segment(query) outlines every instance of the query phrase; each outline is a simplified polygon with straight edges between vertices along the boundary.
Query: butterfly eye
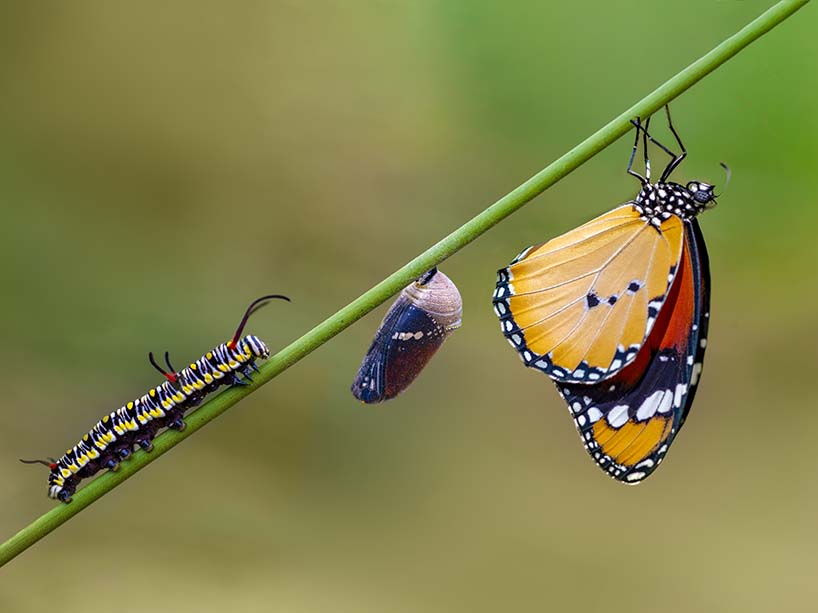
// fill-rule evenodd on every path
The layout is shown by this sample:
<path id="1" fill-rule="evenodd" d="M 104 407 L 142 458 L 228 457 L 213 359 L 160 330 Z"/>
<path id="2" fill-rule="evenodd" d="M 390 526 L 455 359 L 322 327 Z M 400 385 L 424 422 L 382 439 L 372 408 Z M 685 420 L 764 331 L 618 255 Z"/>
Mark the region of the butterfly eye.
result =
<path id="1" fill-rule="evenodd" d="M 701 204 L 709 204 L 714 198 L 714 186 L 708 184 L 695 182 L 690 182 L 687 186 L 688 189 L 692 194 L 695 201 Z"/>

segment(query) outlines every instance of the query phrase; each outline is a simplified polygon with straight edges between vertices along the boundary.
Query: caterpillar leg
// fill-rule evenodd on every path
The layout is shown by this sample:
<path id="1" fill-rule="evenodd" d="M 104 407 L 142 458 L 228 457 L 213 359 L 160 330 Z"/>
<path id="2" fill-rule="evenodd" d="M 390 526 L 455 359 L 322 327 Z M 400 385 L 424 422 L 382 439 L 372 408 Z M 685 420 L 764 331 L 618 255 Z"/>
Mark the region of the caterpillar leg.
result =
<path id="1" fill-rule="evenodd" d="M 135 441 L 139 446 L 141 448 L 146 452 L 151 452 L 154 447 L 152 443 L 152 439 L 145 437 L 146 438 L 141 438 Z"/>
<path id="2" fill-rule="evenodd" d="M 187 427 L 186 423 L 180 416 L 167 424 L 167 428 L 180 432 L 184 431 Z"/>
<path id="3" fill-rule="evenodd" d="M 125 460 L 130 457 L 132 453 L 132 450 L 129 445 L 128 447 L 124 447 L 117 449 L 116 453 L 119 455 L 120 461 Z"/>
<path id="4" fill-rule="evenodd" d="M 201 403 L 205 396 L 205 394 L 196 393 L 189 395 L 187 402 L 187 406 L 191 408 L 197 406 Z"/>
<path id="5" fill-rule="evenodd" d="M 119 468 L 119 462 L 113 457 L 108 457 L 102 464 L 102 465 L 112 471 L 117 471 Z"/>
<path id="6" fill-rule="evenodd" d="M 67 504 L 71 502 L 74 491 L 70 491 L 66 489 L 61 490 L 57 496 L 58 500 L 62 502 Z"/>
<path id="7" fill-rule="evenodd" d="M 142 432 L 138 433 L 134 439 L 134 444 L 138 445 L 143 451 L 149 452 L 153 450 L 153 446 L 152 442 L 160 426 L 158 422 L 154 420 L 145 425 Z"/>
<path id="8" fill-rule="evenodd" d="M 247 386 L 250 384 L 244 380 L 240 377 L 238 372 L 232 373 L 232 380 L 229 381 L 229 385 Z M 248 377 L 246 378 L 253 381 Z"/>

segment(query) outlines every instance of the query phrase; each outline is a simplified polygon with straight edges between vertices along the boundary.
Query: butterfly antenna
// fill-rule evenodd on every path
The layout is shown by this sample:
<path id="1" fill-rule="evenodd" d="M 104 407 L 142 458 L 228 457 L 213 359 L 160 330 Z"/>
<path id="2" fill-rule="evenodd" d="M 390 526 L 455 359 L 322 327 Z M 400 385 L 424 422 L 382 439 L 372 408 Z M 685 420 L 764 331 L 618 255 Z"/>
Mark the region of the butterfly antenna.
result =
<path id="1" fill-rule="evenodd" d="M 231 341 L 226 344 L 231 349 L 235 348 L 241 336 L 245 326 L 249 318 L 255 311 L 264 306 L 271 300 L 276 299 L 284 300 L 290 302 L 290 298 L 286 296 L 274 294 L 260 297 L 252 302 L 248 307 Z"/>
<path id="2" fill-rule="evenodd" d="M 723 162 L 719 162 L 720 166 L 725 170 L 726 174 L 726 178 L 724 186 L 722 193 L 726 190 L 729 184 L 732 174 L 732 172 L 729 166 Z"/>
<path id="3" fill-rule="evenodd" d="M 149 360 L 152 366 L 168 380 L 172 383 L 176 383 L 177 377 L 175 370 L 171 368 L 170 372 L 166 371 L 160 366 L 156 362 L 152 352 L 149 352 Z M 167 356 L 167 351 L 165 355 Z"/>

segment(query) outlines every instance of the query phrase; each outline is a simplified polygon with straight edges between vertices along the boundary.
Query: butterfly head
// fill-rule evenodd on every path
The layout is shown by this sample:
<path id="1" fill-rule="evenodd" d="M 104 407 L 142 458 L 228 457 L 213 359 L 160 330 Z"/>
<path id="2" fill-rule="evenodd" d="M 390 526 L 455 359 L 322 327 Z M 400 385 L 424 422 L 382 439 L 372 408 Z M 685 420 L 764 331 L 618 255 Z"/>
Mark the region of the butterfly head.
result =
<path id="1" fill-rule="evenodd" d="M 714 191 L 715 187 L 716 186 L 699 181 L 690 181 L 686 187 L 695 203 L 700 206 L 701 209 L 709 209 L 716 205 L 716 197 Z"/>

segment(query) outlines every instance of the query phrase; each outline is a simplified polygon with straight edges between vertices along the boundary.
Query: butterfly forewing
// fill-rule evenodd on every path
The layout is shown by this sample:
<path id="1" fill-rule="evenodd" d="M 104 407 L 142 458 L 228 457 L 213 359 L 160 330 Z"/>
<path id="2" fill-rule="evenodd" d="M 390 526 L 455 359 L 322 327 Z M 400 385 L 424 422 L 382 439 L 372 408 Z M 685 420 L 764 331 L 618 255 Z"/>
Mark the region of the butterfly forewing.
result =
<path id="1" fill-rule="evenodd" d="M 644 220 L 631 204 L 625 204 L 549 242 L 527 249 L 508 267 L 499 271 L 494 303 L 505 336 L 518 351 L 527 365 L 542 370 L 558 382 L 594 382 L 613 376 L 633 361 L 651 330 L 673 280 L 682 249 L 683 221 L 674 215 L 656 228 Z"/>

